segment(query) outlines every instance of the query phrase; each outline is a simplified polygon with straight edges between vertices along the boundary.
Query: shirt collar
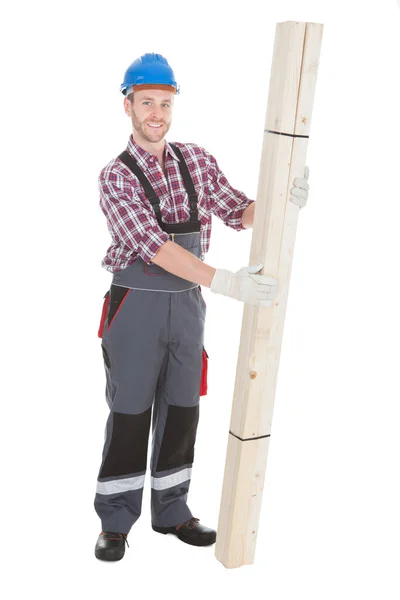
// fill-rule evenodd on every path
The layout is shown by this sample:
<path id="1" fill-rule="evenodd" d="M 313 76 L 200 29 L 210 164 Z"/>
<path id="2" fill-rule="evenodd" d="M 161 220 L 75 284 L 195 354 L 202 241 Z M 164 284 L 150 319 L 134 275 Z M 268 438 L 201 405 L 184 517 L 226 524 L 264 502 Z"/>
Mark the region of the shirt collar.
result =
<path id="1" fill-rule="evenodd" d="M 128 141 L 127 150 L 138 162 L 147 165 L 149 160 L 154 155 L 144 149 L 135 142 L 133 138 L 133 134 L 131 134 Z M 179 162 L 179 159 L 173 150 L 170 144 L 165 139 L 165 151 L 170 154 L 173 158 Z"/>

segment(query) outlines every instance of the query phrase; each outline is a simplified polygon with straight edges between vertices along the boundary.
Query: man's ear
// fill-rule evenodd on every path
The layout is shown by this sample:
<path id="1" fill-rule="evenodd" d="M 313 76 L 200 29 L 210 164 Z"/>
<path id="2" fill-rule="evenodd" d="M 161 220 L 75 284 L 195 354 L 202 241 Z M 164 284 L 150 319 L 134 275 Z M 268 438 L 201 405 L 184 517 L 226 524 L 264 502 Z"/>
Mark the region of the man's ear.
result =
<path id="1" fill-rule="evenodd" d="M 124 98 L 124 107 L 125 113 L 129 116 L 131 116 L 130 105 L 131 104 L 127 98 Z"/>

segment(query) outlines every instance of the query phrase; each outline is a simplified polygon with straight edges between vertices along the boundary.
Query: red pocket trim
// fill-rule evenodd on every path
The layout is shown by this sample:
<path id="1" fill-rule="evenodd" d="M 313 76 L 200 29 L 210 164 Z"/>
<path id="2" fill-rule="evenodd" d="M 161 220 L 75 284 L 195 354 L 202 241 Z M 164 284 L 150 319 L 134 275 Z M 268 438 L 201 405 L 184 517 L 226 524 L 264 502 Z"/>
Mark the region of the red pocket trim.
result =
<path id="1" fill-rule="evenodd" d="M 200 392 L 200 396 L 208 394 L 207 393 L 207 385 L 208 363 L 208 356 L 204 348 L 203 347 L 202 358 L 202 370 L 201 377 Z"/>
<path id="2" fill-rule="evenodd" d="M 104 327 L 106 317 L 107 317 L 109 301 L 109 290 L 106 294 L 103 304 L 102 312 L 101 317 L 100 323 L 98 331 L 98 337 L 102 339 Z"/>

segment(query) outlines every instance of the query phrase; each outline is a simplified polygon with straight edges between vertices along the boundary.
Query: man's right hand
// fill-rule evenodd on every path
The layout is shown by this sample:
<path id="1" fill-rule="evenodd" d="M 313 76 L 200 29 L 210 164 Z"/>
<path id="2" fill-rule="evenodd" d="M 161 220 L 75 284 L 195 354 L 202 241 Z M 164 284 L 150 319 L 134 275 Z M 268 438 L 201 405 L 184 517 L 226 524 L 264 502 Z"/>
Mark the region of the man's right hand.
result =
<path id="1" fill-rule="evenodd" d="M 276 294 L 277 288 L 277 279 L 271 276 L 265 275 L 256 275 L 256 273 L 262 269 L 263 265 L 259 264 L 253 266 L 245 267 L 234 273 L 228 270 L 222 269 L 217 269 L 211 283 L 210 290 L 213 292 L 228 296 L 243 302 L 262 307 L 270 306 Z"/>

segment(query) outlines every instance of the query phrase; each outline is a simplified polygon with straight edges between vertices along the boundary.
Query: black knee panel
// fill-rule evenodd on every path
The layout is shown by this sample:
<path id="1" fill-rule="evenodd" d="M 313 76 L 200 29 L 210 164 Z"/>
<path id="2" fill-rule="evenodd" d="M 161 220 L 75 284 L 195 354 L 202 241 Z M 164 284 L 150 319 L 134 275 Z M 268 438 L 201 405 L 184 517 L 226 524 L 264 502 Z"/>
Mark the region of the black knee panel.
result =
<path id="1" fill-rule="evenodd" d="M 162 471 L 192 463 L 194 458 L 194 448 L 199 415 L 199 405 L 188 407 L 169 405 L 168 410 L 165 428 L 157 464 L 156 471 Z"/>
<path id="2" fill-rule="evenodd" d="M 113 425 L 112 436 L 108 452 L 100 472 L 99 477 L 105 477 L 135 473 L 146 470 L 148 442 L 151 418 L 151 406 L 148 410 L 140 414 L 128 414 L 113 412 Z"/>

